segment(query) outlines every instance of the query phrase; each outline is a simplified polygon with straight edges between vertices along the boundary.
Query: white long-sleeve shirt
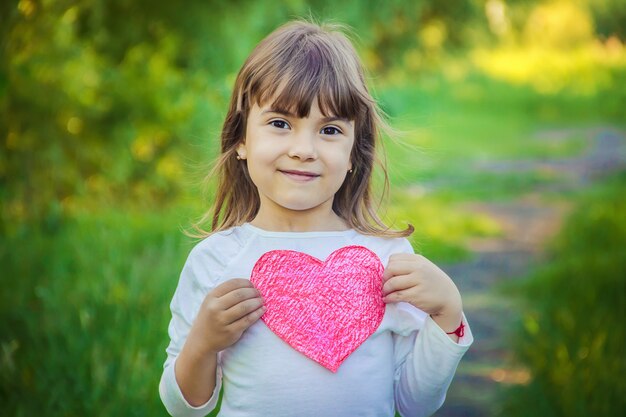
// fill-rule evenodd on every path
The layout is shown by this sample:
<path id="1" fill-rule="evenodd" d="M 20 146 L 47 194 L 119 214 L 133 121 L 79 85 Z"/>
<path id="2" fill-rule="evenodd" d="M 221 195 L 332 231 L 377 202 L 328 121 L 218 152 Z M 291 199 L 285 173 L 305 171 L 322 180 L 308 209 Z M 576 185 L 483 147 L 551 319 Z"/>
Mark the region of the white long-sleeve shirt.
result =
<path id="1" fill-rule="evenodd" d="M 206 294 L 218 285 L 232 278 L 249 278 L 253 267 L 260 256 L 271 250 L 296 250 L 324 260 L 335 250 L 348 245 L 362 245 L 376 253 L 385 267 L 392 253 L 413 253 L 413 249 L 406 238 L 389 239 L 363 235 L 354 230 L 319 232 L 279 232 L 265 231 L 247 223 L 212 235 L 196 245 L 187 259 L 171 304 L 172 318 L 169 327 L 170 342 L 159 389 L 162 401 L 171 416 L 205 416 L 216 407 L 222 384 L 224 391 L 219 417 L 283 416 L 394 416 L 395 409 L 403 416 L 429 416 L 441 406 L 460 359 L 474 340 L 467 322 L 465 335 L 456 343 L 425 313 L 407 303 L 387 304 L 382 322 L 378 329 L 343 362 L 335 374 L 295 350 L 277 336 L 260 320 L 246 330 L 239 341 L 219 354 L 215 389 L 210 399 L 203 405 L 194 408 L 184 398 L 175 377 L 175 363 Z"/>

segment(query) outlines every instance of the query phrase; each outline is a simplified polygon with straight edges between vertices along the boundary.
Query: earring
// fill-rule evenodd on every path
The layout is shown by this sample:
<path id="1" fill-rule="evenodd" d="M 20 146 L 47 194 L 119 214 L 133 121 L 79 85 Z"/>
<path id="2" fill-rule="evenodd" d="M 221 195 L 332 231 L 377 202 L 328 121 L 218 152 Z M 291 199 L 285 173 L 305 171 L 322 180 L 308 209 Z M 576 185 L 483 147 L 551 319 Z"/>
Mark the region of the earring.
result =
<path id="1" fill-rule="evenodd" d="M 241 156 L 238 154 L 237 153 L 236 158 L 237 160 L 241 160 Z"/>
<path id="2" fill-rule="evenodd" d="M 351 169 L 349 169 L 348 173 L 350 173 L 350 175 L 353 171 L 352 167 Z"/>

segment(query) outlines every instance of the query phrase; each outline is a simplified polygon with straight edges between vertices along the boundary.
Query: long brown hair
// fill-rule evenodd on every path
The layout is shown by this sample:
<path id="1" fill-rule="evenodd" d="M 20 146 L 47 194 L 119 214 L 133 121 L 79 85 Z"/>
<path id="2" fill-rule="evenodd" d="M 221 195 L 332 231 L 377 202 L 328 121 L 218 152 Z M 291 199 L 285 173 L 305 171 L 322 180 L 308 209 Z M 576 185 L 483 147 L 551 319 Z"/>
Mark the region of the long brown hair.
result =
<path id="1" fill-rule="evenodd" d="M 380 145 L 381 133 L 391 131 L 384 119 L 381 111 L 367 89 L 363 69 L 355 49 L 342 31 L 343 26 L 336 24 L 317 24 L 299 20 L 290 22 L 278 28 L 260 42 L 247 59 L 238 74 L 221 134 L 221 153 L 206 180 L 217 177 L 218 184 L 213 207 L 193 226 L 197 233 L 190 236 L 200 238 L 253 220 L 259 210 L 260 202 L 258 192 L 248 173 L 246 162 L 236 158 L 236 147 L 245 140 L 247 117 L 254 102 L 261 106 L 273 99 L 272 108 L 296 114 L 300 118 L 308 116 L 312 102 L 317 98 L 323 116 L 333 115 L 355 121 L 355 142 L 351 154 L 353 169 L 335 195 L 332 206 L 335 213 L 351 227 L 365 234 L 386 237 L 406 237 L 414 231 L 412 224 L 406 230 L 392 230 L 379 218 L 372 200 L 371 181 L 375 161 L 382 167 L 384 183 L 380 203 L 387 197 L 389 185 L 386 167 L 376 156 L 376 147 Z M 211 231 L 201 228 L 211 218 Z"/>

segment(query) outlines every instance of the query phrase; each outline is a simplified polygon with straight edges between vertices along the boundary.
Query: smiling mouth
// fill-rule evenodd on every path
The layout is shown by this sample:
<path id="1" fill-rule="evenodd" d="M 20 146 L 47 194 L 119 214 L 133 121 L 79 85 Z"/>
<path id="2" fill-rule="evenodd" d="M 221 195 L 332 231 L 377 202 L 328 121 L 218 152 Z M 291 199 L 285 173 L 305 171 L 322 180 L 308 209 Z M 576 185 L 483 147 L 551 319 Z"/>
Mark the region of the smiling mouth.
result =
<path id="1" fill-rule="evenodd" d="M 303 171 L 287 170 L 279 170 L 279 172 L 292 179 L 300 182 L 304 182 L 311 181 L 319 177 L 321 175 L 310 172 Z"/>

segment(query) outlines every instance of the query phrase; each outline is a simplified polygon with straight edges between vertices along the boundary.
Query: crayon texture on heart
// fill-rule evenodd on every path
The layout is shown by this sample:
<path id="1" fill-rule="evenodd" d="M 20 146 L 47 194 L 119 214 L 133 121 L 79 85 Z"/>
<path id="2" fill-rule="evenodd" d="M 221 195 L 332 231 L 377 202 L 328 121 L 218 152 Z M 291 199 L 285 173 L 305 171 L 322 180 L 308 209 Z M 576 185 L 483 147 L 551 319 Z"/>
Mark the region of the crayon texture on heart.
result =
<path id="1" fill-rule="evenodd" d="M 269 251 L 260 257 L 253 268 L 250 280 L 264 298 L 267 309 L 261 319 L 273 332 L 295 349 L 335 373 L 343 361 L 363 343 L 380 326 L 386 308 L 382 298 L 382 276 L 384 267 L 376 254 L 363 246 L 347 246 L 332 252 L 324 262 L 305 253 L 288 250 Z"/>

